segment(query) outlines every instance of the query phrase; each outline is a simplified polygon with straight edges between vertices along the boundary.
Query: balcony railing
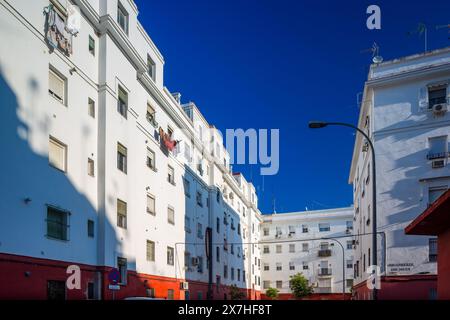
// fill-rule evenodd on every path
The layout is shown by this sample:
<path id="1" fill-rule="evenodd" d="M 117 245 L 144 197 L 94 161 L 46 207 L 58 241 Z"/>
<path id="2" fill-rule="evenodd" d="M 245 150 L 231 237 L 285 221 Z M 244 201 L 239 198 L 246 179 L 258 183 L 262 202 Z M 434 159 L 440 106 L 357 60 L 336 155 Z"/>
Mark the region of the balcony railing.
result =
<path id="1" fill-rule="evenodd" d="M 438 153 L 428 153 L 427 156 L 427 160 L 429 160 L 440 159 L 449 157 L 450 153 L 450 152 L 440 152 Z"/>
<path id="2" fill-rule="evenodd" d="M 316 287 L 318 288 L 314 288 L 314 293 L 329 293 L 333 292 L 330 290 L 333 288 L 329 287 Z"/>
<path id="3" fill-rule="evenodd" d="M 331 268 L 319 268 L 318 273 L 319 276 L 330 276 L 332 275 L 332 271 Z"/>
<path id="4" fill-rule="evenodd" d="M 322 249 L 318 251 L 318 257 L 327 257 L 331 256 L 331 250 L 329 249 Z"/>

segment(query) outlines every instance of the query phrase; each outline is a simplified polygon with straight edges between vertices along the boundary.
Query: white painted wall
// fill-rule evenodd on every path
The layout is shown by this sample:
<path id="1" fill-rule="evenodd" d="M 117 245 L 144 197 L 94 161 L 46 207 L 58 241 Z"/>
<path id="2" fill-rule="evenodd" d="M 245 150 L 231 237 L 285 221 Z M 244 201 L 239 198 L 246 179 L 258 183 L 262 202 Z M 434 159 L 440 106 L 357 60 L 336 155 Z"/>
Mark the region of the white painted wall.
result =
<path id="1" fill-rule="evenodd" d="M 353 248 L 347 248 L 347 241 L 352 241 L 351 230 L 347 233 L 347 221 L 352 222 L 353 214 L 353 207 L 335 209 L 263 215 L 263 221 L 261 227 L 261 264 L 262 281 L 268 281 L 267 285 L 276 289 L 278 281 L 282 281 L 282 288 L 278 288 L 280 293 L 291 293 L 289 286 L 290 276 L 301 273 L 308 279 L 309 283 L 315 287 L 314 291 L 318 293 L 341 293 L 343 281 L 342 263 L 345 262 L 345 279 L 353 279 L 353 268 L 347 268 L 347 263 L 353 261 Z M 328 247 L 331 251 L 331 256 L 325 257 L 318 257 L 321 243 L 328 243 Z M 326 267 L 331 269 L 331 276 L 320 276 L 318 271 L 322 261 L 326 262 Z M 327 223 L 331 226 L 329 231 L 319 231 L 319 223 Z M 330 279 L 331 286 L 329 290 L 323 288 L 325 279 Z M 289 244 L 295 245 L 295 252 L 290 252 Z M 289 226 L 295 230 L 295 234 L 289 235 Z M 308 251 L 303 251 L 303 243 L 308 244 Z M 303 233 L 303 225 L 307 226 L 309 232 Z M 318 240 L 323 238 L 336 238 L 336 240 Z M 281 253 L 277 253 L 277 246 L 281 246 Z M 346 284 L 346 292 L 349 292 L 351 287 Z M 294 270 L 290 270 L 290 263 L 294 264 Z M 277 264 L 281 264 L 281 270 L 277 270 Z M 264 254 L 264 248 L 268 248 L 269 252 Z M 308 265 L 308 269 L 303 269 L 303 264 Z M 339 243 L 343 245 L 343 251 Z M 268 288 L 262 288 L 263 292 Z M 268 235 L 264 234 L 265 229 Z M 282 233 L 277 234 L 277 230 Z"/>
<path id="2" fill-rule="evenodd" d="M 434 116 L 432 112 L 421 108 L 419 104 L 420 92 L 433 83 L 450 79 L 450 50 L 447 48 L 433 52 L 395 60 L 371 67 L 360 114 L 359 127 L 363 128 L 367 114 L 370 118 L 370 128 L 365 127 L 373 138 L 376 150 L 378 231 L 386 233 L 386 247 L 379 235 L 379 262 L 386 275 L 405 275 L 422 273 L 436 274 L 436 264 L 429 261 L 428 236 L 405 236 L 404 229 L 410 222 L 426 209 L 429 203 L 428 192 L 430 188 L 438 186 L 448 187 L 450 183 L 450 170 L 448 165 L 438 169 L 433 169 L 430 162 L 426 157 L 429 151 L 429 138 L 450 135 L 450 116 L 448 112 L 442 116 Z M 355 219 L 355 233 L 370 233 L 372 229 L 371 221 L 367 223 L 367 217 L 372 215 L 368 208 L 373 209 L 371 181 L 366 184 L 368 165 L 371 160 L 370 153 L 362 152 L 360 137 L 356 140 L 350 180 L 354 187 Z M 367 268 L 369 252 L 371 246 L 371 235 L 357 237 L 355 249 L 355 258 L 359 263 L 362 272 L 365 256 Z M 366 273 L 360 272 L 356 282 L 366 279 Z M 446 93 L 450 98 L 450 88 Z"/>

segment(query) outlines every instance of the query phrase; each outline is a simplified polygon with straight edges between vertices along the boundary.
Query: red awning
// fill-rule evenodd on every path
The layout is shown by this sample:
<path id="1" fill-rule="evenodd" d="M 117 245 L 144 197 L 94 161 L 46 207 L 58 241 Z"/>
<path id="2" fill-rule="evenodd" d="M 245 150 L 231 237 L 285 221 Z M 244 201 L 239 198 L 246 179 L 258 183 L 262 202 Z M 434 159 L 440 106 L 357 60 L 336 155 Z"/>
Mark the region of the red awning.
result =
<path id="1" fill-rule="evenodd" d="M 405 229 L 405 234 L 416 235 L 438 235 L 443 232 L 450 228 L 450 189 L 442 195 L 429 207 L 420 215 L 409 224 Z"/>

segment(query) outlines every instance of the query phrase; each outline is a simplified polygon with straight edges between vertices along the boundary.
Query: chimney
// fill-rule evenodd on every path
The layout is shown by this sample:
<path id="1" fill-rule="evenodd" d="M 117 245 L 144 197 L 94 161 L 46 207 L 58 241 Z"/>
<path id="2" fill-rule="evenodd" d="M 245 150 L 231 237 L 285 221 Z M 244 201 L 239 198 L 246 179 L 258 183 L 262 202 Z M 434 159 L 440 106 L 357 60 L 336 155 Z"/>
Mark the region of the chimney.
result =
<path id="1" fill-rule="evenodd" d="M 181 93 L 177 92 L 173 92 L 175 93 L 171 93 L 175 100 L 176 100 L 178 104 L 181 104 Z"/>

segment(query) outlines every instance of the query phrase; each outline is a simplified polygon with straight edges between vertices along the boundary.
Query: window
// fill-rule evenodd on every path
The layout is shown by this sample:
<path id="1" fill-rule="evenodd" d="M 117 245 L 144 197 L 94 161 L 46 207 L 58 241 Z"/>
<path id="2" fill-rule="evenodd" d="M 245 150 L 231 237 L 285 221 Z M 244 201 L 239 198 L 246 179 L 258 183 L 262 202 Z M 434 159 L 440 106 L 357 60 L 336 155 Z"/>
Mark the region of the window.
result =
<path id="1" fill-rule="evenodd" d="M 218 216 L 216 219 L 216 232 L 219 233 L 220 233 L 220 223 L 221 225 L 220 220 L 220 219 Z"/>
<path id="2" fill-rule="evenodd" d="M 428 87 L 428 92 L 429 108 L 432 108 L 434 105 L 439 104 L 446 103 L 447 95 L 447 90 L 446 85 L 442 85 L 438 86 Z"/>
<path id="3" fill-rule="evenodd" d="M 64 172 L 66 172 L 67 162 L 67 146 L 59 141 L 52 137 L 50 137 L 49 140 L 49 161 L 50 165 Z"/>
<path id="4" fill-rule="evenodd" d="M 174 210 L 175 209 L 169 206 L 168 209 L 168 223 L 172 224 L 173 226 L 175 223 L 175 218 L 174 214 L 175 214 Z"/>
<path id="5" fill-rule="evenodd" d="M 447 136 L 438 136 L 440 137 L 435 137 L 429 138 L 428 143 L 429 141 L 429 152 L 427 156 L 428 159 L 431 160 L 441 158 L 447 158 L 448 154 L 448 140 Z"/>
<path id="6" fill-rule="evenodd" d="M 276 263 L 276 271 L 282 271 L 282 264 L 280 263 Z"/>
<path id="7" fill-rule="evenodd" d="M 269 254 L 270 252 L 269 246 L 264 246 L 263 249 L 263 253 L 265 254 Z"/>
<path id="8" fill-rule="evenodd" d="M 224 278 L 226 279 L 228 276 L 228 266 L 226 265 L 224 265 Z"/>
<path id="9" fill-rule="evenodd" d="M 220 247 L 218 246 L 216 246 L 216 262 L 220 262 Z"/>
<path id="10" fill-rule="evenodd" d="M 93 282 L 88 282 L 87 289 L 87 298 L 88 300 L 92 300 L 95 299 L 95 286 Z"/>
<path id="11" fill-rule="evenodd" d="M 88 98 L 88 115 L 92 117 L 93 118 L 95 118 L 95 101 L 90 98 Z"/>
<path id="12" fill-rule="evenodd" d="M 238 267 L 237 269 L 237 281 L 240 281 L 241 277 L 241 271 Z"/>
<path id="13" fill-rule="evenodd" d="M 264 280 L 263 283 L 263 289 L 268 289 L 270 286 L 270 281 L 266 280 Z"/>
<path id="14" fill-rule="evenodd" d="M 319 232 L 325 232 L 330 231 L 330 224 L 328 223 L 319 223 Z"/>
<path id="15" fill-rule="evenodd" d="M 231 218 L 231 230 L 235 230 L 234 220 L 235 219 Z"/>
<path id="16" fill-rule="evenodd" d="M 54 207 L 48 206 L 47 209 L 47 217 L 46 221 L 47 225 L 47 237 L 54 239 L 68 241 L 68 229 L 69 227 L 68 222 L 68 218 L 69 212 L 61 210 Z"/>
<path id="17" fill-rule="evenodd" d="M 307 262 L 303 262 L 302 265 L 303 270 L 308 270 L 309 268 L 308 263 Z"/>
<path id="18" fill-rule="evenodd" d="M 117 226 L 126 229 L 127 227 L 127 203 L 119 199 L 117 199 Z"/>
<path id="19" fill-rule="evenodd" d="M 153 215 L 156 215 L 155 204 L 155 196 L 154 196 L 151 194 L 147 194 L 147 198 L 146 196 L 147 201 L 146 208 L 146 212 Z"/>
<path id="20" fill-rule="evenodd" d="M 290 271 L 295 270 L 295 266 L 294 262 L 289 262 L 289 270 L 292 270 Z"/>
<path id="21" fill-rule="evenodd" d="M 148 288 L 146 289 L 147 297 L 154 298 L 155 298 L 155 289 L 153 288 Z"/>
<path id="22" fill-rule="evenodd" d="M 308 231 L 308 226 L 306 225 L 302 225 L 302 233 L 308 233 L 309 229 Z"/>
<path id="23" fill-rule="evenodd" d="M 241 225 L 242 224 L 238 223 L 237 231 L 238 235 L 241 235 Z"/>
<path id="24" fill-rule="evenodd" d="M 117 21 L 119 25 L 126 34 L 128 34 L 128 22 L 129 18 L 128 14 L 124 8 L 119 1 L 118 6 L 117 17 Z"/>
<path id="25" fill-rule="evenodd" d="M 438 186 L 440 187 L 435 187 L 429 188 L 428 195 L 429 199 L 428 200 L 428 204 L 430 205 L 438 199 L 441 195 L 447 191 L 448 187 L 446 186 Z"/>
<path id="26" fill-rule="evenodd" d="M 295 244 L 289 244 L 289 252 L 291 253 L 295 253 Z"/>
<path id="27" fill-rule="evenodd" d="M 234 269 L 235 268 L 231 267 L 231 280 L 234 280 Z"/>
<path id="28" fill-rule="evenodd" d="M 186 269 L 189 269 L 190 267 L 190 262 L 191 256 L 190 252 L 186 251 L 185 250 L 184 257 L 184 265 Z"/>
<path id="29" fill-rule="evenodd" d="M 289 234 L 290 236 L 295 235 L 296 231 L 295 230 L 295 226 L 290 226 L 292 225 L 288 226 Z"/>
<path id="30" fill-rule="evenodd" d="M 189 216 L 185 216 L 185 230 L 187 233 L 191 233 L 191 220 Z"/>
<path id="31" fill-rule="evenodd" d="M 156 65 L 152 59 L 151 59 L 150 55 L 147 55 L 147 61 L 148 73 L 151 79 L 154 80 L 155 80 L 156 72 Z"/>
<path id="32" fill-rule="evenodd" d="M 353 279 L 346 279 L 346 286 L 349 287 L 353 287 Z"/>
<path id="33" fill-rule="evenodd" d="M 201 192 L 197 191 L 196 196 L 196 200 L 197 204 L 201 207 L 203 207 L 202 196 Z"/>
<path id="34" fill-rule="evenodd" d="M 186 197 L 190 198 L 191 194 L 190 196 L 190 181 L 185 178 L 183 178 L 184 193 Z"/>
<path id="35" fill-rule="evenodd" d="M 92 177 L 94 177 L 95 173 L 95 171 L 94 160 L 90 158 L 88 158 L 88 175 Z"/>
<path id="36" fill-rule="evenodd" d="M 155 261 L 155 242 L 148 240 L 147 239 L 146 254 L 147 261 Z"/>
<path id="37" fill-rule="evenodd" d="M 197 223 L 197 238 L 202 239 L 203 239 L 203 227 L 201 223 Z"/>
<path id="38" fill-rule="evenodd" d="M 346 221 L 346 230 L 349 231 L 353 230 L 353 221 Z"/>
<path id="39" fill-rule="evenodd" d="M 172 184 L 175 185 L 174 168 L 170 166 L 168 166 L 168 172 L 167 181 Z"/>
<path id="40" fill-rule="evenodd" d="M 147 157 L 146 161 L 147 167 L 155 171 L 156 168 L 155 163 L 155 155 L 154 151 L 153 151 L 149 148 L 147 148 Z"/>
<path id="41" fill-rule="evenodd" d="M 346 266 L 348 269 L 353 268 L 353 261 L 351 260 L 346 260 Z"/>
<path id="42" fill-rule="evenodd" d="M 95 56 L 95 41 L 90 35 L 89 37 L 89 41 L 88 48 L 90 53 L 94 56 Z"/>
<path id="43" fill-rule="evenodd" d="M 167 247 L 167 264 L 173 266 L 174 264 L 174 248 L 170 247 Z"/>
<path id="44" fill-rule="evenodd" d="M 352 240 L 348 240 L 346 243 L 346 246 L 347 250 L 352 250 L 353 248 L 353 242 Z"/>
<path id="45" fill-rule="evenodd" d="M 122 145 L 123 144 L 117 143 L 117 168 L 121 171 L 126 174 L 127 172 L 127 148 Z"/>
<path id="46" fill-rule="evenodd" d="M 276 253 L 282 253 L 282 245 L 276 245 Z"/>
<path id="47" fill-rule="evenodd" d="M 429 262 L 437 262 L 437 258 L 438 250 L 437 246 L 438 246 L 437 238 L 430 238 L 429 241 Z"/>
<path id="48" fill-rule="evenodd" d="M 309 247 L 308 243 L 302 243 L 302 251 L 304 252 L 308 252 L 309 248 Z"/>
<path id="49" fill-rule="evenodd" d="M 268 264 L 264 264 L 263 267 L 264 272 L 265 271 L 269 271 L 270 269 L 270 265 Z"/>
<path id="50" fill-rule="evenodd" d="M 276 288 L 278 289 L 282 289 L 282 281 L 277 280 L 276 283 Z"/>
<path id="51" fill-rule="evenodd" d="M 120 283 L 122 284 L 126 284 L 127 282 L 127 259 L 120 257 L 118 257 L 117 260 L 117 264 L 120 276 Z"/>
<path id="52" fill-rule="evenodd" d="M 48 281 L 47 282 L 47 299 L 50 300 L 65 300 L 66 298 L 66 285 L 65 281 L 60 281 L 50 280 Z"/>
<path id="53" fill-rule="evenodd" d="M 49 71 L 49 87 L 48 91 L 50 95 L 58 101 L 63 104 L 65 104 L 66 79 L 61 76 L 60 74 L 55 71 L 51 69 Z"/>
<path id="54" fill-rule="evenodd" d="M 118 100 L 117 109 L 120 115 L 122 115 L 125 119 L 127 118 L 128 102 L 128 93 L 120 86 L 118 86 Z"/>
<path id="55" fill-rule="evenodd" d="M 174 290 L 172 289 L 168 289 L 168 293 L 167 298 L 169 300 L 174 300 Z"/>
<path id="56" fill-rule="evenodd" d="M 269 236 L 269 228 L 263 228 L 263 235 L 265 236 Z"/>
<path id="57" fill-rule="evenodd" d="M 94 235 L 94 221 L 92 220 L 88 220 L 87 223 L 87 229 L 88 237 L 92 237 L 93 239 Z"/>

